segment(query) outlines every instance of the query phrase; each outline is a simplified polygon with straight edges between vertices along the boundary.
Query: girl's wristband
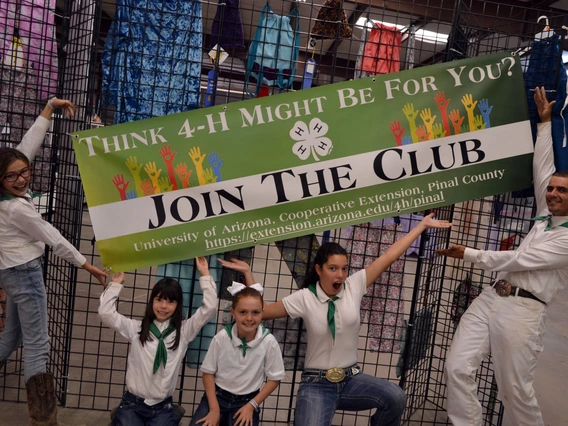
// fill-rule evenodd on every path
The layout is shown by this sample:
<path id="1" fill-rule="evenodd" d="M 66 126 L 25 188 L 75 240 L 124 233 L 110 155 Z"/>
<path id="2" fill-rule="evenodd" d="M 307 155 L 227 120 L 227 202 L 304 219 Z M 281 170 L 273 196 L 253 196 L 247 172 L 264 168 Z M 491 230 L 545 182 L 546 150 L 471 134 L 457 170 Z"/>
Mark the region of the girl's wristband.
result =
<path id="1" fill-rule="evenodd" d="M 257 413 L 259 410 L 259 406 L 257 402 L 253 399 L 252 398 L 249 402 L 254 408 Z"/>

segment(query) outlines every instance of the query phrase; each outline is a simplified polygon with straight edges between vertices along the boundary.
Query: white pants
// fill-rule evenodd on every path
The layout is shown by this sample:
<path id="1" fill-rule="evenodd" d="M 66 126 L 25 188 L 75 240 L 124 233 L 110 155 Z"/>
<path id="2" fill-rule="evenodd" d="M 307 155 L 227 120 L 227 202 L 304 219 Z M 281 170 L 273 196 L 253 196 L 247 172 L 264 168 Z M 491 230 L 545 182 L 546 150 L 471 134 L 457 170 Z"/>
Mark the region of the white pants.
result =
<path id="1" fill-rule="evenodd" d="M 499 297 L 491 287 L 487 287 L 468 309 L 461 319 L 446 360 L 445 371 L 448 390 L 447 405 L 448 416 L 454 426 L 482 426 L 482 408 L 477 396 L 476 372 L 487 355 L 491 352 L 496 382 L 499 390 L 499 396 L 509 416 L 515 426 L 544 426 L 540 409 L 537 402 L 533 385 L 538 353 L 542 351 L 542 339 L 545 327 L 546 306 L 539 301 L 520 297 Z"/>

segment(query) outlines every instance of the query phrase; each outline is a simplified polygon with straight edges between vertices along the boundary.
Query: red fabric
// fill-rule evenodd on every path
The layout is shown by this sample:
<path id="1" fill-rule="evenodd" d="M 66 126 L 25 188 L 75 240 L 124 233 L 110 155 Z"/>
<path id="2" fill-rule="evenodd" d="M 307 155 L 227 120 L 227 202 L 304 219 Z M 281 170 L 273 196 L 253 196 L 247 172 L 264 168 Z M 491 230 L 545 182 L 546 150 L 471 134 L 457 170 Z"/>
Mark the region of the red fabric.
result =
<path id="1" fill-rule="evenodd" d="M 362 71 L 372 74 L 385 74 L 400 71 L 400 58 L 401 42 L 402 36 L 399 30 L 395 27 L 387 26 L 379 23 L 375 23 L 375 27 L 371 29 L 370 35 L 364 49 L 362 65 Z"/>

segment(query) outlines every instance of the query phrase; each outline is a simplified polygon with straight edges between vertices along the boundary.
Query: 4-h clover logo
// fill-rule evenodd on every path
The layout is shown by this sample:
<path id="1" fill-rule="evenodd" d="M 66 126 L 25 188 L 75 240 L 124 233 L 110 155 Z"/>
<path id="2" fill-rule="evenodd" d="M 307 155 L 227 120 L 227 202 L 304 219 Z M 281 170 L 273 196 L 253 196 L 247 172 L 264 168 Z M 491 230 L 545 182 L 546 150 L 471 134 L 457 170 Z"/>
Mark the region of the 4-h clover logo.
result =
<path id="1" fill-rule="evenodd" d="M 316 162 L 320 160 L 316 154 L 321 156 L 325 156 L 329 154 L 333 147 L 332 142 L 329 138 L 324 137 L 328 131 L 328 125 L 320 120 L 319 118 L 313 118 L 308 125 L 302 121 L 297 121 L 289 133 L 290 137 L 297 142 L 293 145 L 292 150 L 300 159 L 305 160 L 312 154 Z"/>

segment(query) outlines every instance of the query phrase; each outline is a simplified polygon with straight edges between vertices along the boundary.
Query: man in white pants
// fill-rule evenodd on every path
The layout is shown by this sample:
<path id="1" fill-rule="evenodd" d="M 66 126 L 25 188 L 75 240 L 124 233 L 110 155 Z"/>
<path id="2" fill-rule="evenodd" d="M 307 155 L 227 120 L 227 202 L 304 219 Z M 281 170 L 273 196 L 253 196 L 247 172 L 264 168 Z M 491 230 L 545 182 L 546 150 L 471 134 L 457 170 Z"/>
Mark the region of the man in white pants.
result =
<path id="1" fill-rule="evenodd" d="M 533 387 L 538 352 L 542 351 L 542 339 L 545 329 L 545 320 L 547 307 L 568 282 L 568 172 L 555 173 L 551 131 L 551 113 L 554 102 L 548 102 L 544 88 L 535 88 L 535 100 L 541 121 L 538 125 L 538 133 L 533 162 L 533 176 L 538 215 L 533 227 L 515 251 L 485 251 L 455 245 L 446 250 L 438 250 L 439 254 L 475 263 L 481 270 L 500 271 L 495 282 L 484 290 L 463 315 L 453 340 L 446 362 L 446 380 L 448 388 L 447 412 L 453 426 L 482 426 L 482 408 L 477 397 L 476 372 L 484 358 L 491 352 L 494 369 L 500 397 L 508 414 L 516 426 L 545 426 Z"/>

